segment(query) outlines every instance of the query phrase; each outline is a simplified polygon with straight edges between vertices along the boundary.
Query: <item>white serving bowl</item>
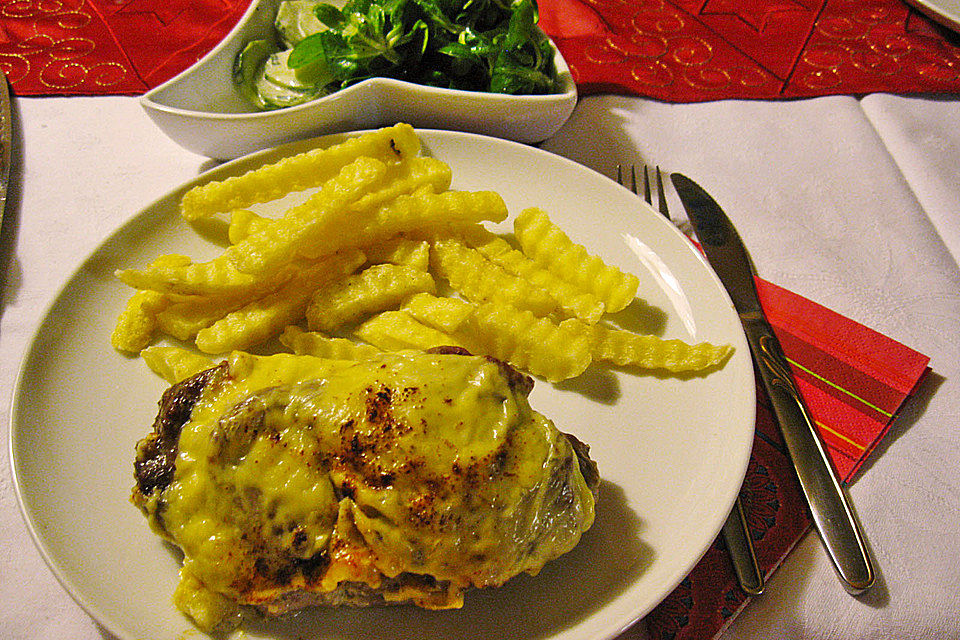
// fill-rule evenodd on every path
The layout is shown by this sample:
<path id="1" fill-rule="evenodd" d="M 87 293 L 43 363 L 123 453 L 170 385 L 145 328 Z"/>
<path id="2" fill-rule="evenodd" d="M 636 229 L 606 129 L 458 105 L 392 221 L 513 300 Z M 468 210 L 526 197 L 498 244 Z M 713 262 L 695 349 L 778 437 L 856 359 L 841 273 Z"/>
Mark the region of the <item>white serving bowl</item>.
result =
<path id="1" fill-rule="evenodd" d="M 546 95 L 518 96 L 430 87 L 387 78 L 373 78 L 304 104 L 271 111 L 259 111 L 245 100 L 233 81 L 232 71 L 235 57 L 249 41 L 265 37 L 271 32 L 279 0 L 254 0 L 239 22 L 217 47 L 188 69 L 142 96 L 141 104 L 153 121 L 176 143 L 197 154 L 217 159 L 232 159 L 251 152 L 283 143 L 324 134 L 379 127 L 401 122 L 424 128 L 445 129 L 479 133 L 526 143 L 536 143 L 551 137 L 569 117 L 576 105 L 577 91 L 568 66 L 557 50 L 555 61 L 561 83 L 561 93 Z"/>

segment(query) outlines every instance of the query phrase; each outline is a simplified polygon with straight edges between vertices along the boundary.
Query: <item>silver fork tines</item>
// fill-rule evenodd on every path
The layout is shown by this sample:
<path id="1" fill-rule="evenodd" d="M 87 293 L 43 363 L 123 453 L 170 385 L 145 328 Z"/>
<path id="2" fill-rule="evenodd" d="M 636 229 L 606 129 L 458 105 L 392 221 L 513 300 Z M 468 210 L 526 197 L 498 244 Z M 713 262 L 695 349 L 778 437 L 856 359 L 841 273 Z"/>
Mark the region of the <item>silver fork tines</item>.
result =
<path id="1" fill-rule="evenodd" d="M 740 586 L 749 595 L 756 596 L 762 593 L 764 586 L 764 578 L 760 570 L 745 517 L 744 506 L 739 495 L 722 529 L 722 534 Z M 662 176 L 659 166 L 655 166 L 654 173 L 657 195 L 657 209 L 667 220 L 671 220 L 664 190 Z M 643 165 L 643 200 L 652 206 L 652 198 L 649 171 L 646 165 Z M 630 190 L 639 196 L 635 165 L 630 165 Z M 617 182 L 625 187 L 622 166 L 617 164 Z M 683 223 L 677 225 L 683 230 Z"/>
<path id="2" fill-rule="evenodd" d="M 670 220 L 668 205 L 665 195 L 661 171 L 657 165 L 654 169 L 654 174 L 657 196 L 657 206 L 658 210 L 666 219 Z M 643 189 L 642 198 L 649 204 L 653 205 L 650 178 L 650 173 L 646 165 L 643 165 Z M 635 194 L 639 195 L 636 171 L 636 167 L 630 164 L 630 183 L 629 187 Z M 623 186 L 627 186 L 624 181 L 623 169 L 621 165 L 617 165 L 617 182 Z"/>

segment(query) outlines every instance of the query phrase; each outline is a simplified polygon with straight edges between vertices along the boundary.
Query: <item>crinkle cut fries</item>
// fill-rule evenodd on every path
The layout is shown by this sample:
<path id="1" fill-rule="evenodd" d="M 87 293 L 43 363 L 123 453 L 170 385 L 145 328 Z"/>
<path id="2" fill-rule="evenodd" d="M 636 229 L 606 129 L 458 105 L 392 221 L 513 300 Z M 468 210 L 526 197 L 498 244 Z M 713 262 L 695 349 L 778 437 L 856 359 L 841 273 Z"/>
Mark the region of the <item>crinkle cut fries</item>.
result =
<path id="1" fill-rule="evenodd" d="M 609 322 L 609 315 L 625 308 L 636 296 L 639 279 L 610 265 L 575 243 L 539 208 L 526 209 L 513 219 L 514 237 L 511 241 L 485 228 L 484 223 L 501 223 L 509 217 L 505 202 L 495 191 L 451 191 L 452 170 L 443 161 L 421 155 L 421 142 L 411 126 L 398 124 L 280 160 L 240 175 L 194 187 L 182 197 L 181 213 L 186 222 L 217 215 L 229 215 L 231 245 L 211 261 L 196 263 L 186 256 L 162 255 L 144 268 L 117 270 L 117 278 L 137 290 L 118 319 L 111 341 L 118 350 L 141 354 L 151 368 L 172 383 L 210 366 L 215 356 L 253 348 L 275 338 L 294 353 L 341 359 L 361 359 L 378 352 L 452 345 L 499 358 L 531 374 L 554 382 L 576 377 L 594 362 L 677 373 L 704 370 L 721 365 L 731 353 L 731 346 L 687 342 L 626 331 Z M 305 190 L 305 199 L 276 218 L 262 217 L 249 209 Z M 157 344 L 164 335 L 193 344 L 197 350 Z"/>

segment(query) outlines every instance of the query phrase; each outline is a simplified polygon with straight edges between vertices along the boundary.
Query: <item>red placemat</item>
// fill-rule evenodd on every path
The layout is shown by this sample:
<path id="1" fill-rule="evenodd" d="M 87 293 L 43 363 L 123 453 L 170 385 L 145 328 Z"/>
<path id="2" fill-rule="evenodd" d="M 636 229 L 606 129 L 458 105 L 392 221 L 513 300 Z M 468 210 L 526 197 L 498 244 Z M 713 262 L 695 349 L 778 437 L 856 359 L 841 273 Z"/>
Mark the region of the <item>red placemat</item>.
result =
<path id="1" fill-rule="evenodd" d="M 960 91 L 960 39 L 897 0 L 539 0 L 542 27 L 554 38 L 566 58 L 582 93 L 612 92 L 636 94 L 673 102 L 691 102 L 731 98 L 787 98 L 882 91 L 902 93 Z M 219 42 L 239 20 L 251 0 L 0 0 L 0 68 L 8 77 L 15 95 L 58 95 L 139 94 L 159 84 L 191 65 Z"/>
<path id="2" fill-rule="evenodd" d="M 960 92 L 960 39 L 898 0 L 539 0 L 541 26 L 556 42 L 571 68 L 581 93 L 613 92 L 641 95 L 672 102 L 694 102 L 731 98 L 772 99 L 875 92 L 916 93 Z"/>
<path id="3" fill-rule="evenodd" d="M 895 341 L 785 289 L 759 279 L 757 283 L 763 307 L 783 347 L 801 391 L 843 483 L 848 484 L 889 429 L 901 406 L 928 370 L 929 358 Z M 758 387 L 758 411 L 754 446 L 741 496 L 761 569 L 768 578 L 811 527 L 811 520 L 764 391 Z M 739 587 L 721 538 L 716 541 L 687 578 L 643 622 L 654 640 L 701 640 L 719 635 L 751 600 Z"/>
<path id="4" fill-rule="evenodd" d="M 248 0 L 0 0 L 0 68 L 7 76 L 15 95 L 59 95 L 140 94 L 172 77 L 195 62 L 217 44 L 237 22 L 249 4 Z"/>

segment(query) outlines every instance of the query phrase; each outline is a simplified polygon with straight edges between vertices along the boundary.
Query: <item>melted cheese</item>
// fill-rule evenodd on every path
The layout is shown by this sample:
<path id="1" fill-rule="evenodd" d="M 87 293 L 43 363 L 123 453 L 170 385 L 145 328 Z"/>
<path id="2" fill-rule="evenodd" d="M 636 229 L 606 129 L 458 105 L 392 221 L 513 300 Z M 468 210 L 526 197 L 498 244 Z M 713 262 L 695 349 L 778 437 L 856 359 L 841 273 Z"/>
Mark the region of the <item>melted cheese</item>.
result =
<path id="1" fill-rule="evenodd" d="M 531 409 L 524 394 L 511 386 L 498 365 L 482 357 L 409 353 L 387 354 L 371 361 L 338 361 L 283 354 L 265 357 L 234 353 L 226 374 L 208 384 L 181 432 L 174 481 L 162 492 L 155 516 L 165 535 L 184 550 L 185 559 L 177 603 L 205 629 L 231 613 L 229 603 L 267 604 L 288 592 L 329 592 L 345 583 L 362 583 L 376 590 L 387 579 L 412 573 L 443 584 L 420 594 L 407 583 L 386 599 L 406 599 L 435 608 L 460 605 L 464 588 L 499 585 L 521 572 L 537 573 L 546 562 L 570 550 L 593 522 L 593 497 L 582 476 L 569 441 L 546 418 Z"/>

